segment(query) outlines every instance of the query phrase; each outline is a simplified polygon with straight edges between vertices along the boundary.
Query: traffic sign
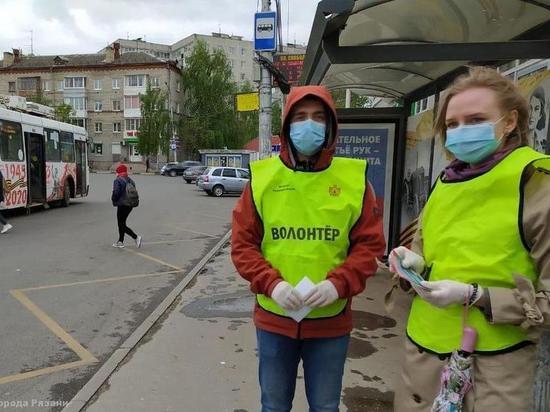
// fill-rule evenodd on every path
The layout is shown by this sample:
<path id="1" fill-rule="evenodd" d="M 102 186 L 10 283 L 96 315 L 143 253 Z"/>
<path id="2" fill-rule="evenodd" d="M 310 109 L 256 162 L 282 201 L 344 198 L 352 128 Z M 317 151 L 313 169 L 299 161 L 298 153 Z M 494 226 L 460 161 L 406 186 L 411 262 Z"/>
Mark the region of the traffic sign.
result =
<path id="1" fill-rule="evenodd" d="M 277 30 L 276 23 L 276 11 L 271 11 L 269 12 L 265 12 L 255 13 L 255 30 L 254 47 L 256 51 L 275 51 L 277 47 L 276 42 L 276 34 Z"/>
<path id="2" fill-rule="evenodd" d="M 172 143 L 171 145 L 170 143 L 170 149 L 172 150 L 176 150 L 176 147 L 177 149 L 176 143 Z"/>
<path id="3" fill-rule="evenodd" d="M 238 112 L 254 111 L 259 110 L 259 96 L 258 92 L 252 92 L 250 93 L 240 93 L 236 95 L 236 107 Z"/>

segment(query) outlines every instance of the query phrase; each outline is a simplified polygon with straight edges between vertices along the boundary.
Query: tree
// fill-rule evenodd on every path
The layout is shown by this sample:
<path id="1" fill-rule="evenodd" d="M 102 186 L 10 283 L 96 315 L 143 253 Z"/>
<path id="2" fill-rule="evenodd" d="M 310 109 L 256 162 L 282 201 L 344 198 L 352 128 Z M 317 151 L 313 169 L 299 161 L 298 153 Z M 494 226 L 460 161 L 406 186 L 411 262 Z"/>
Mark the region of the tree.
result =
<path id="1" fill-rule="evenodd" d="M 281 131 L 282 122 L 281 119 L 281 112 L 282 110 L 280 101 L 277 101 L 273 103 L 272 108 L 272 134 L 275 135 L 279 135 L 280 137 Z"/>
<path id="2" fill-rule="evenodd" d="M 69 123 L 71 120 L 71 114 L 73 111 L 72 106 L 68 104 L 64 103 L 55 107 L 55 116 L 56 120 L 63 122 Z"/>
<path id="3" fill-rule="evenodd" d="M 149 83 L 147 86 L 145 94 L 140 95 L 140 102 L 142 118 L 138 132 L 138 142 L 137 146 L 140 153 L 145 156 L 156 155 L 159 151 L 168 152 L 170 141 L 172 134 L 172 127 L 169 114 L 166 109 L 167 93 L 159 89 L 153 89 Z"/>
<path id="4" fill-rule="evenodd" d="M 352 92 L 351 95 L 351 108 L 367 108 L 372 107 L 373 100 L 373 96 L 366 96 L 357 94 Z M 345 108 L 346 92 L 345 88 L 331 91 L 336 107 L 337 108 Z"/>
<path id="5" fill-rule="evenodd" d="M 205 42 L 198 41 L 187 61 L 182 74 L 182 85 L 184 93 L 184 116 L 179 126 L 179 133 L 182 139 L 184 153 L 190 158 L 195 157 L 199 148 L 241 148 L 247 137 L 243 135 L 243 119 L 234 111 L 234 95 L 237 90 L 237 86 L 232 80 L 232 71 L 229 61 L 223 51 L 216 49 L 210 53 Z"/>
<path id="6" fill-rule="evenodd" d="M 258 109 L 254 111 L 242 112 L 237 112 L 237 117 L 239 133 L 241 140 L 243 144 L 257 137 L 259 128 L 259 114 Z M 238 93 L 258 93 L 258 89 L 249 82 L 247 81 L 239 87 Z"/>

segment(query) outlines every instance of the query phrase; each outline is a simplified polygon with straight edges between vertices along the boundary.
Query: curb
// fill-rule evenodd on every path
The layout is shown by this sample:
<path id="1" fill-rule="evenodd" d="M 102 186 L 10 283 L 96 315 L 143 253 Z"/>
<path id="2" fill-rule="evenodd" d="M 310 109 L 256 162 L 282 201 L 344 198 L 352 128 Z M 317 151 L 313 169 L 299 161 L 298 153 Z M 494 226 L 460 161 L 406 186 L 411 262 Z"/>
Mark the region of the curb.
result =
<path id="1" fill-rule="evenodd" d="M 77 393 L 66 407 L 62 409 L 62 412 L 78 412 L 82 410 L 101 387 L 104 383 L 124 360 L 130 352 L 141 340 L 149 330 L 166 311 L 182 292 L 185 288 L 196 276 L 199 272 L 207 263 L 227 242 L 232 234 L 230 229 L 220 240 L 191 270 L 157 307 L 112 354 L 99 369 L 81 389 Z"/>

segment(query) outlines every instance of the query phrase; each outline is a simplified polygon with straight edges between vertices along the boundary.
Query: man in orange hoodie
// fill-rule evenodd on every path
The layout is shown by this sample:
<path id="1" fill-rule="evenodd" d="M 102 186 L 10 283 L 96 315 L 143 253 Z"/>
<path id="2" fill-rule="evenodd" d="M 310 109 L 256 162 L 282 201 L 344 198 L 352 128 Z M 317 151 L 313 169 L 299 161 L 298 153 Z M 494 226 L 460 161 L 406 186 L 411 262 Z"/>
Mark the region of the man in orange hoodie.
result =
<path id="1" fill-rule="evenodd" d="M 364 290 L 366 281 L 377 269 L 376 258 L 383 255 L 385 248 L 381 216 L 376 207 L 375 196 L 366 178 L 367 164 L 362 160 L 334 158 L 338 129 L 336 113 L 330 93 L 322 86 L 293 87 L 286 105 L 281 134 L 281 156 L 251 163 L 251 180 L 233 211 L 232 260 L 240 275 L 249 281 L 257 299 L 254 311 L 254 321 L 257 331 L 262 411 L 291 411 L 298 365 L 302 359 L 307 398 L 311 411 L 338 411 L 344 367 L 352 324 L 351 298 Z M 300 293 L 295 287 L 307 277 L 314 285 L 308 292 Z M 305 308 L 307 315 L 301 320 L 295 312 Z"/>

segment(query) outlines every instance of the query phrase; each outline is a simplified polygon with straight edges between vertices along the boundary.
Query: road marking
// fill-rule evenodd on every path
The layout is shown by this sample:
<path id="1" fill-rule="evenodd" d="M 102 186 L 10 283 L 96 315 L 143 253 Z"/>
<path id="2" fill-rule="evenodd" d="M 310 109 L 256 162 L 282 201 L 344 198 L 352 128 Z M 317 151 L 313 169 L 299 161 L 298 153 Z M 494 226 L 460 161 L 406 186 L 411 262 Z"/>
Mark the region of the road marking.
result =
<path id="1" fill-rule="evenodd" d="M 193 214 L 200 216 L 206 217 L 209 218 L 213 218 L 226 221 L 227 223 L 228 219 L 227 218 L 219 216 L 212 215 L 200 213 L 201 212 L 193 212 Z"/>
<path id="2" fill-rule="evenodd" d="M 98 360 L 77 341 L 33 302 L 23 292 L 82 285 L 109 282 L 132 279 L 181 273 L 184 271 L 182 270 L 169 271 L 147 274 L 132 275 L 69 283 L 10 290 L 10 293 L 59 338 L 81 358 L 81 360 L 16 374 L 0 377 L 0 385 L 4 384 L 28 379 L 68 369 L 75 368 L 98 362 Z"/>
<path id="3" fill-rule="evenodd" d="M 88 363 L 93 362 L 99 362 L 96 358 L 77 341 L 70 335 L 56 322 L 43 311 L 27 297 L 24 293 L 16 289 L 14 290 L 10 290 L 10 294 L 13 296 L 31 312 L 39 320 L 59 338 L 72 350 L 84 361 Z"/>
<path id="4" fill-rule="evenodd" d="M 220 236 L 212 235 L 207 233 L 196 231 L 190 229 L 184 228 L 177 226 L 171 226 L 179 230 L 188 232 L 201 235 L 207 236 L 211 238 L 216 238 L 216 239 L 220 238 Z"/>
<path id="5" fill-rule="evenodd" d="M 200 239 L 186 239 L 184 240 L 177 240 L 165 241 L 147 242 L 143 242 L 142 245 L 152 245 L 167 244 L 185 242 L 195 242 L 198 240 L 202 240 Z"/>
<path id="6" fill-rule="evenodd" d="M 123 250 L 127 250 L 126 251 L 142 257 L 144 258 L 174 269 L 177 270 L 181 271 L 183 269 L 166 262 L 156 258 L 148 255 L 128 248 L 124 248 Z"/>
<path id="7" fill-rule="evenodd" d="M 148 274 L 143 274 L 131 275 L 115 277 L 100 279 L 68 283 L 60 284 L 48 285 L 36 287 L 32 287 L 18 290 L 23 292 L 65 287 L 76 286 L 108 282 L 149 277 L 167 275 L 181 273 L 184 271 L 182 270 L 174 270 L 170 271 L 167 271 Z"/>
<path id="8" fill-rule="evenodd" d="M 32 378 L 68 369 L 73 368 L 84 366 L 94 362 L 81 360 L 68 363 L 50 367 L 39 369 L 34 370 L 27 372 L 11 375 L 4 377 L 0 378 L 0 385 L 13 382 Z"/>

